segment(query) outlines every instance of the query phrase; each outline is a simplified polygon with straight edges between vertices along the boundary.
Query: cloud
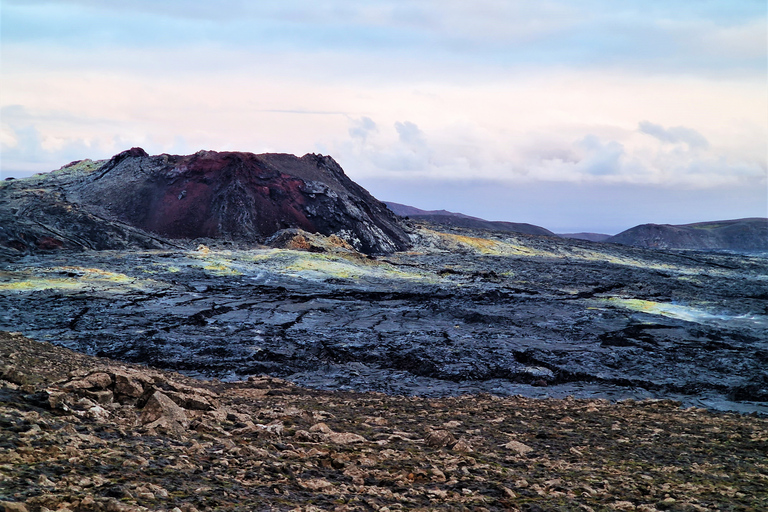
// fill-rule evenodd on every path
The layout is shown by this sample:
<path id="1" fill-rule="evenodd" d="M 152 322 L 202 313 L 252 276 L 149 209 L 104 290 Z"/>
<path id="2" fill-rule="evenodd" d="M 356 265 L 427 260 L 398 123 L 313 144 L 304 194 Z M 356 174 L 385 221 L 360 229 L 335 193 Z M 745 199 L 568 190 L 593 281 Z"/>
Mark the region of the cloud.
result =
<path id="1" fill-rule="evenodd" d="M 435 0 L 350 2 L 331 0 L 327 2 L 222 0 L 223 6 L 192 0 L 102 2 L 95 0 L 2 0 L 3 102 L 23 106 L 27 117 L 4 113 L 2 133 L 4 170 L 13 162 L 45 160 L 49 170 L 75 158 L 108 156 L 131 145 L 142 145 L 151 153 L 223 149 L 303 153 L 320 149 L 335 156 L 354 177 L 383 176 L 439 180 L 482 179 L 501 181 L 652 183 L 671 187 L 686 183 L 712 187 L 727 180 L 764 179 L 767 132 L 765 86 L 765 8 L 759 2 L 569 1 Z"/>
<path id="2" fill-rule="evenodd" d="M 666 129 L 663 126 L 646 121 L 639 122 L 639 132 L 650 135 L 663 142 L 672 144 L 683 143 L 687 144 L 691 148 L 701 148 L 705 149 L 709 147 L 709 142 L 702 134 L 693 129 L 682 126 L 673 127 Z"/>
<path id="3" fill-rule="evenodd" d="M 399 141 L 411 148 L 418 150 L 424 147 L 425 145 L 424 133 L 419 129 L 417 125 L 409 121 L 395 123 L 395 128 L 399 136 Z"/>
<path id="4" fill-rule="evenodd" d="M 415 123 L 409 121 L 393 123 L 398 139 L 383 146 L 379 144 L 372 157 L 376 165 L 391 171 L 408 173 L 414 175 L 434 174 L 440 172 L 441 166 L 439 162 L 432 161 L 433 150 L 427 142 L 425 135 Z"/>
<path id="5" fill-rule="evenodd" d="M 191 0 L 108 2 L 93 0 L 48 1 L 34 0 L 3 0 L 2 35 L 4 46 L 20 43 L 59 47 L 91 54 L 95 47 L 143 50 L 210 46 L 224 53 L 244 50 L 249 52 L 306 53 L 325 59 L 330 54 L 352 58 L 361 54 L 374 55 L 379 78 L 395 77 L 390 68 L 415 56 L 423 62 L 487 66 L 496 71 L 511 66 L 616 67 L 660 74 L 687 72 L 725 73 L 745 69 L 764 73 L 766 57 L 766 16 L 764 2 L 719 0 L 692 3 L 655 0 L 615 2 L 603 0 L 568 1 L 434 0 L 349 2 L 345 0 L 318 2 L 295 0 L 248 2 L 232 0 L 213 3 Z"/>
<path id="6" fill-rule="evenodd" d="M 57 169 L 69 162 L 89 158 L 95 160 L 108 158 L 125 149 L 135 146 L 143 146 L 151 150 L 159 146 L 169 153 L 175 149 L 182 153 L 189 153 L 190 149 L 181 135 L 170 137 L 167 142 L 159 144 L 149 136 L 127 123 L 105 118 L 96 118 L 59 110 L 32 110 L 20 105 L 8 105 L 0 108 L 1 129 L 0 146 L 0 176 L 21 178 L 40 172 L 46 172 Z"/>
<path id="7" fill-rule="evenodd" d="M 390 130 L 383 129 L 370 136 L 364 150 L 349 151 L 350 146 L 338 145 L 332 148 L 344 166 L 362 178 L 386 177 L 407 183 L 417 180 L 432 180 L 436 183 L 475 180 L 509 185 L 538 182 L 547 183 L 642 185 L 674 189 L 715 189 L 726 186 L 742 186 L 747 183 L 764 187 L 768 177 L 765 161 L 701 144 L 697 137 L 684 129 L 661 129 L 656 137 L 649 137 L 643 132 L 608 126 L 581 127 L 588 135 L 577 136 L 579 129 L 557 130 L 548 133 L 510 134 L 505 136 L 470 125 L 448 129 L 430 129 L 428 137 L 414 121 L 397 121 Z M 686 139 L 683 143 L 669 143 L 681 139 Z"/>
<path id="8" fill-rule="evenodd" d="M 352 125 L 348 131 L 349 135 L 354 139 L 359 139 L 364 144 L 370 134 L 377 131 L 377 125 L 372 119 L 366 116 L 360 117 L 362 118 L 352 120 Z"/>
<path id="9" fill-rule="evenodd" d="M 602 142 L 599 138 L 594 135 L 587 135 L 585 138 L 577 142 L 576 146 L 586 151 L 587 155 L 574 166 L 575 170 L 580 173 L 584 173 L 595 176 L 615 175 L 620 173 L 622 168 L 622 164 L 621 160 L 624 155 L 624 147 L 616 141 Z"/>
<path id="10" fill-rule="evenodd" d="M 2 165 L 0 169 L 0 177 L 24 177 L 39 172 L 45 172 L 56 169 L 69 162 L 82 159 L 87 155 L 93 154 L 95 148 L 89 146 L 85 141 L 73 139 L 52 141 L 45 138 L 35 126 L 27 125 L 11 128 L 7 125 L 3 125 L 4 136 L 0 149 L 2 153 Z"/>

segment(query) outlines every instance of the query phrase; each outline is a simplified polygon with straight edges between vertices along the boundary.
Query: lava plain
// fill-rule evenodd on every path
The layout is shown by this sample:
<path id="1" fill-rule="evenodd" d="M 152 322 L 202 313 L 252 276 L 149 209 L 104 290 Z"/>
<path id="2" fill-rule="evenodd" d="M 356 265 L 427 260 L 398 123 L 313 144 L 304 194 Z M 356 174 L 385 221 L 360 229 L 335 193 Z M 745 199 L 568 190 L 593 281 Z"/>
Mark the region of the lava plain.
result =
<path id="1" fill-rule="evenodd" d="M 95 251 L 28 256 L 2 265 L 0 287 L 0 328 L 90 354 L 175 370 L 192 376 L 232 381 L 267 373 L 313 388 L 381 392 L 394 395 L 451 396 L 482 392 L 533 397 L 623 398 L 672 398 L 688 405 L 744 412 L 768 413 L 768 259 L 719 253 L 659 251 L 573 240 L 446 227 L 442 230 L 426 224 L 414 227 L 414 250 L 373 258 L 352 252 L 311 252 L 273 248 L 241 249 L 218 247 L 165 251 Z"/>

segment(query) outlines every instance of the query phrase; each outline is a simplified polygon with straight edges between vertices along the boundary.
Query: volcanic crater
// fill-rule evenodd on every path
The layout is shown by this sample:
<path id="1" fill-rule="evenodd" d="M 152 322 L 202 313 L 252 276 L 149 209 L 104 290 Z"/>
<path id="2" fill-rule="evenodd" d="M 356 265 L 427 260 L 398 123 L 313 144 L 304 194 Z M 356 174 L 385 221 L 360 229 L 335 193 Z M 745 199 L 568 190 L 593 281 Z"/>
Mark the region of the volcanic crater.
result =
<path id="1" fill-rule="evenodd" d="M 104 162 L 80 161 L 70 164 L 40 183 L 35 180 L 18 180 L 5 184 L 1 206 L 5 229 L 0 234 L 0 245 L 28 252 L 52 247 L 111 248 L 135 246 L 146 248 L 168 245 L 150 237 L 122 237 L 121 243 L 104 240 L 106 233 L 134 228 L 169 239 L 220 239 L 256 245 L 283 228 L 300 228 L 308 232 L 341 236 L 362 253 L 387 253 L 409 248 L 410 240 L 393 213 L 345 175 L 341 167 L 330 157 L 310 153 L 300 158 L 293 155 L 203 151 L 187 156 L 166 155 L 150 156 L 141 148 L 131 148 Z M 90 223 L 95 229 L 76 229 Z"/>

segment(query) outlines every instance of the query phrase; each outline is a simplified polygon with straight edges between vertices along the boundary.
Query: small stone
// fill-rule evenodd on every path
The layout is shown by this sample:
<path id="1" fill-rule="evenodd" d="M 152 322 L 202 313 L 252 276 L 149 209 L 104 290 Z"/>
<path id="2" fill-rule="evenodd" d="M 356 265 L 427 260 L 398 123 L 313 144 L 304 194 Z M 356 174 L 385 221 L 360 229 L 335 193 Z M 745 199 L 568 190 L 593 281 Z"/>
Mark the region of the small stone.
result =
<path id="1" fill-rule="evenodd" d="M 142 384 L 136 379 L 126 374 L 116 373 L 115 376 L 115 393 L 132 398 L 138 398 L 142 395 L 144 390 Z"/>
<path id="2" fill-rule="evenodd" d="M 24 372 L 20 371 L 15 365 L 10 365 L 0 369 L 0 378 L 9 382 L 11 382 L 17 385 L 22 385 L 29 384 L 31 381 L 30 377 Z"/>
<path id="3" fill-rule="evenodd" d="M 103 390 L 107 388 L 112 385 L 112 377 L 108 373 L 102 372 L 97 372 L 87 376 L 84 380 L 89 386 L 88 387 L 92 389 L 99 389 Z"/>
<path id="4" fill-rule="evenodd" d="M 159 486 L 154 484 L 150 484 L 149 487 L 151 491 L 155 496 L 162 499 L 166 499 L 170 496 L 167 490 Z"/>
<path id="5" fill-rule="evenodd" d="M 96 406 L 90 408 L 87 412 L 87 416 L 98 421 L 100 420 L 102 421 L 106 420 L 110 417 L 110 413 L 105 409 L 99 405 L 94 405 Z"/>
<path id="6" fill-rule="evenodd" d="M 311 433 L 305 430 L 296 430 L 293 437 L 295 441 L 300 442 L 318 442 L 320 437 L 323 437 L 316 433 Z"/>
<path id="7" fill-rule="evenodd" d="M 299 480 L 299 485 L 303 488 L 307 489 L 311 491 L 316 491 L 326 489 L 334 486 L 332 483 L 324 479 L 319 478 L 317 479 L 303 480 Z"/>
<path id="8" fill-rule="evenodd" d="M 344 445 L 357 443 L 366 442 L 366 439 L 362 436 L 357 434 L 351 433 L 332 433 L 325 436 L 332 443 Z"/>
<path id="9" fill-rule="evenodd" d="M 260 424 L 254 425 L 255 429 L 259 432 L 259 436 L 270 437 L 277 437 L 281 436 L 284 432 L 284 425 L 282 421 L 278 421 L 276 420 L 266 425 Z"/>
<path id="10" fill-rule="evenodd" d="M 83 397 L 78 400 L 74 405 L 76 409 L 82 411 L 86 411 L 92 408 L 97 406 L 97 404 L 91 400 L 87 398 Z"/>
<path id="11" fill-rule="evenodd" d="M 167 396 L 159 391 L 155 391 L 149 399 L 142 410 L 140 421 L 144 424 L 152 423 L 160 419 L 166 419 L 188 428 L 189 421 L 183 409 Z"/>
<path id="12" fill-rule="evenodd" d="M 44 392 L 47 394 L 47 399 L 49 407 L 54 410 L 60 410 L 65 412 L 69 411 L 69 407 L 66 402 L 69 395 L 67 393 L 50 389 L 49 389 Z"/>
<path id="13" fill-rule="evenodd" d="M 671 497 L 668 497 L 664 499 L 657 505 L 660 507 L 665 509 L 674 506 L 677 502 L 677 500 Z"/>
<path id="14" fill-rule="evenodd" d="M 0 507 L 2 507 L 5 512 L 29 512 L 25 504 L 20 502 L 0 501 Z"/>
<path id="15" fill-rule="evenodd" d="M 515 492 L 508 488 L 504 486 L 500 486 L 502 491 L 504 492 L 506 496 L 513 499 L 517 498 L 517 494 Z"/>
<path id="16" fill-rule="evenodd" d="M 352 483 L 356 485 L 365 485 L 365 478 L 369 474 L 360 468 L 354 467 L 348 469 L 344 471 L 344 475 L 349 477 L 352 479 Z"/>
<path id="17" fill-rule="evenodd" d="M 519 455 L 524 455 L 534 450 L 531 447 L 522 443 L 513 440 L 502 446 L 513 451 Z"/>
<path id="18" fill-rule="evenodd" d="M 45 487 L 55 487 L 55 483 L 48 478 L 45 474 L 41 474 L 38 479 L 38 485 Z"/>
<path id="19" fill-rule="evenodd" d="M 370 418 L 366 418 L 365 422 L 371 425 L 382 426 L 387 425 L 389 421 L 385 418 L 381 417 L 368 417 Z"/>
<path id="20" fill-rule="evenodd" d="M 448 494 L 449 493 L 445 490 L 437 489 L 432 489 L 427 491 L 428 494 L 432 496 L 440 499 L 444 499 L 447 498 Z"/>
<path id="21" fill-rule="evenodd" d="M 433 447 L 440 448 L 451 445 L 455 445 L 456 440 L 452 433 L 448 431 L 444 430 L 437 430 L 429 433 L 426 437 L 426 444 Z"/>
<path id="22" fill-rule="evenodd" d="M 453 451 L 469 453 L 474 451 L 471 446 L 469 442 L 461 438 L 458 442 L 456 442 L 452 448 Z"/>
<path id="23" fill-rule="evenodd" d="M 329 434 L 333 433 L 333 430 L 324 423 L 321 423 L 323 422 L 312 425 L 309 430 L 311 432 L 320 432 L 325 434 Z"/>
<path id="24" fill-rule="evenodd" d="M 114 398 L 112 391 L 108 390 L 100 390 L 96 391 L 86 391 L 85 393 L 88 398 L 94 401 L 99 404 L 104 405 L 109 404 L 113 402 Z"/>
<path id="25" fill-rule="evenodd" d="M 432 480 L 436 482 L 440 482 L 441 483 L 446 481 L 446 477 L 444 473 L 444 472 L 437 468 L 433 468 L 431 471 L 432 475 Z"/>
<path id="26" fill-rule="evenodd" d="M 135 512 L 138 510 L 137 508 L 120 502 L 114 499 L 110 499 L 106 504 L 104 508 L 105 512 Z"/>

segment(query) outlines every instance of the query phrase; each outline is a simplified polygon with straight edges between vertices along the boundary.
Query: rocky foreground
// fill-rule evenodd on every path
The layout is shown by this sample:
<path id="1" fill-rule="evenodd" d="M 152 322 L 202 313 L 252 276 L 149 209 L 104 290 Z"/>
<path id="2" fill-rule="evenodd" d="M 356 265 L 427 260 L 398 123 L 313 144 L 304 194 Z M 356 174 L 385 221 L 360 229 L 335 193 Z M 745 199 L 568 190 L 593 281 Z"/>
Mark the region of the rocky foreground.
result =
<path id="1" fill-rule="evenodd" d="M 9 333 L 0 333 L 0 508 L 12 511 L 267 510 L 764 510 L 768 509 L 768 419 L 688 408 L 671 401 L 541 400 L 483 394 L 437 399 L 309 390 L 272 377 L 253 377 L 240 382 L 199 381 L 178 374 L 91 357 Z"/>

